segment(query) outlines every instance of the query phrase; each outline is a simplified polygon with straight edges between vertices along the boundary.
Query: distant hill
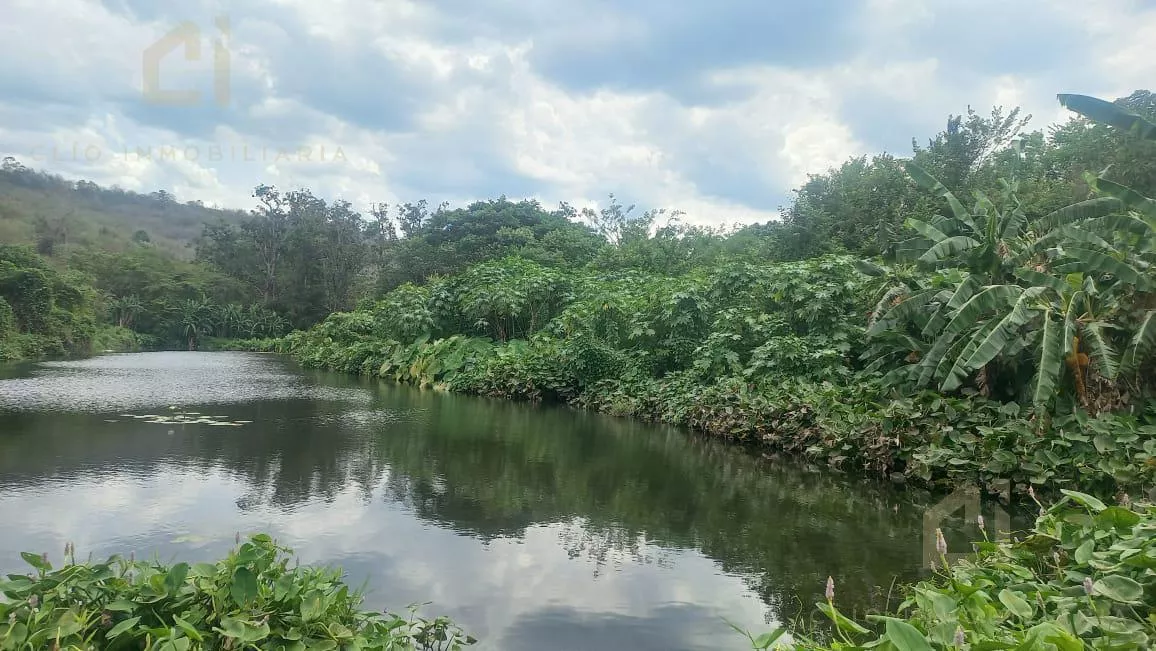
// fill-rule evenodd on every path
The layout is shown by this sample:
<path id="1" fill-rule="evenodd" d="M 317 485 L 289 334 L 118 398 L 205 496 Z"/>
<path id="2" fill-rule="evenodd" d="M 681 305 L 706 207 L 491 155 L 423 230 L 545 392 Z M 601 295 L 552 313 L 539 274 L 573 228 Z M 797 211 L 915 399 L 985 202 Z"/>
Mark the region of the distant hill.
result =
<path id="1" fill-rule="evenodd" d="M 59 176 L 25 167 L 9 157 L 0 168 L 0 243 L 33 245 L 42 253 L 49 255 L 77 247 L 118 251 L 147 242 L 181 259 L 192 259 L 194 252 L 190 244 L 201 234 L 203 224 L 223 221 L 236 223 L 245 217 L 244 211 L 227 211 L 204 207 L 197 202 L 179 203 L 166 191 L 141 194 L 116 188 L 104 188 L 88 181 L 70 181 Z"/>

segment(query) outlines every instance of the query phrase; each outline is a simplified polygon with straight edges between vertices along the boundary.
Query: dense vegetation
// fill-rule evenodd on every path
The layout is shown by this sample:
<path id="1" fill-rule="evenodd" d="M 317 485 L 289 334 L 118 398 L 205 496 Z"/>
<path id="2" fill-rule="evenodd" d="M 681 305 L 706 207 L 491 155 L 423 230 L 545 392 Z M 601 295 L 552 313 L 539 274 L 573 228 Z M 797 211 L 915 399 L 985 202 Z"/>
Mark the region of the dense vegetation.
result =
<path id="1" fill-rule="evenodd" d="M 46 555 L 22 554 L 36 573 L 0 579 L 0 593 L 8 599 L 0 602 L 0 649 L 147 649 L 151 651 L 187 651 L 191 649 L 274 649 L 285 651 L 310 649 L 423 650 L 458 650 L 474 641 L 444 618 L 426 620 L 411 613 L 409 617 L 358 610 L 362 596 L 344 584 L 340 571 L 290 564 L 292 552 L 261 533 L 239 545 L 219 562 L 170 565 L 113 557 L 103 562 L 77 563 L 71 544 L 67 546 L 63 566 L 55 570 Z"/>
<path id="2" fill-rule="evenodd" d="M 1156 507 L 1149 505 L 1107 505 L 1091 495 L 1066 490 L 1063 499 L 1041 512 L 1032 531 L 1018 540 L 997 543 L 986 540 L 977 543 L 975 556 L 959 563 L 949 564 L 940 532 L 938 548 L 943 565 L 935 578 L 906 587 L 895 614 L 868 616 L 866 626 L 842 614 L 838 607 L 838 587 L 828 578 L 825 601 L 815 605 L 831 620 L 835 632 L 824 642 L 797 635 L 787 643 L 788 648 L 843 651 L 871 648 L 917 651 L 979 649 L 1035 649 L 1053 651 L 1096 649 L 1126 651 L 1149 649 L 1156 636 L 1156 577 Z M 785 627 L 751 638 L 753 648 L 763 649 L 787 640 Z"/>
<path id="3" fill-rule="evenodd" d="M 902 204 L 917 207 L 901 221 L 907 233 L 885 241 L 873 263 L 833 252 L 792 263 L 760 260 L 777 236 L 724 238 L 694 229 L 652 233 L 653 212 L 635 220 L 617 203 L 590 220 L 612 242 L 585 265 L 563 269 L 513 255 L 402 286 L 275 344 L 307 364 L 493 397 L 552 401 L 693 427 L 717 435 L 799 453 L 840 467 L 857 467 L 927 483 L 1011 479 L 1021 486 L 1079 485 L 1104 491 L 1150 486 L 1156 476 L 1156 413 L 1148 405 L 1156 340 L 1152 201 L 1103 175 L 1080 174 L 1084 196 L 1071 196 L 1073 179 L 1042 159 L 1068 160 L 1064 142 L 1077 127 L 1068 125 L 1047 141 L 1025 136 L 1010 149 L 1004 146 L 1019 122 L 996 111 L 991 119 L 952 120 L 948 132 L 899 165 L 908 185 L 893 184 Z M 1129 133 L 1103 132 L 1106 137 L 1148 141 L 1156 128 L 1122 106 L 1078 96 L 1061 96 L 1068 107 Z M 967 205 L 928 169 L 971 189 L 973 200 Z M 887 211 L 874 230 L 886 232 L 897 226 Z M 823 191 L 811 183 L 794 211 Z M 860 174 L 863 165 L 854 162 L 831 175 Z"/>

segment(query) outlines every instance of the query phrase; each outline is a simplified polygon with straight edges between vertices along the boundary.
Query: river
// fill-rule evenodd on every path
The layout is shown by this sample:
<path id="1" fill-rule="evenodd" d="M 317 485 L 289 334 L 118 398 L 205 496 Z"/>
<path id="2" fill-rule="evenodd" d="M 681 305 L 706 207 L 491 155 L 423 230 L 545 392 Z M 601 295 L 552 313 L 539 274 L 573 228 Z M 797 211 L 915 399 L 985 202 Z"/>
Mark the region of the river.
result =
<path id="1" fill-rule="evenodd" d="M 446 614 L 479 639 L 478 650 L 702 650 L 750 648 L 727 622 L 761 632 L 775 622 L 814 617 L 828 575 L 834 577 L 839 607 L 851 614 L 882 605 L 892 583 L 921 576 L 923 513 L 933 500 L 925 493 L 771 460 L 679 430 L 566 409 L 491 401 L 298 368 L 291 360 L 262 354 L 159 352 L 3 367 L 0 376 L 0 572 L 24 571 L 19 551 L 48 552 L 57 561 L 67 541 L 75 543 L 78 557 L 133 553 L 139 558 L 210 560 L 227 553 L 237 533 L 269 532 L 307 562 L 341 566 L 355 585 L 368 582 L 367 605 L 397 610 L 419 601 L 424 615 Z"/>

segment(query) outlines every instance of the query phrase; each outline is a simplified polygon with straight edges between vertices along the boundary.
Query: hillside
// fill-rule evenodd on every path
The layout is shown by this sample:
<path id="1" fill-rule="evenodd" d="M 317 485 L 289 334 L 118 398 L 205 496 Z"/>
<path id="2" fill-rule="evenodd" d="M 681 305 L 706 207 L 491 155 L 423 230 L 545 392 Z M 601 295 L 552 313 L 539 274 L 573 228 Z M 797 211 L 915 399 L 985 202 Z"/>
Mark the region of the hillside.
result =
<path id="1" fill-rule="evenodd" d="M 203 224 L 221 221 L 236 223 L 246 216 L 243 211 L 225 211 L 204 207 L 196 202 L 178 203 L 165 191 L 141 194 L 116 188 L 104 188 L 89 181 L 71 181 L 58 176 L 26 167 L 8 157 L 0 168 L 0 243 L 33 245 L 41 254 L 53 255 L 59 247 L 65 254 L 76 248 L 90 248 L 118 252 L 147 240 L 163 251 L 182 259 L 193 259 L 194 253 L 190 243 L 201 234 Z"/>

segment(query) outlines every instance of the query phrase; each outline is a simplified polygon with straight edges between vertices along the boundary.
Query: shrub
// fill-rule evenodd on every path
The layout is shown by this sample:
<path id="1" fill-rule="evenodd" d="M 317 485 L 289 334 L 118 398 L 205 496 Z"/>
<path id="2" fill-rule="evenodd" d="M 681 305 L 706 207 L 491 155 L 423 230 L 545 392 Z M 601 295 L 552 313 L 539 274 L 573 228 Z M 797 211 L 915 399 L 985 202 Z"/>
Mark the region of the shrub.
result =
<path id="1" fill-rule="evenodd" d="M 289 565 L 290 551 L 262 533 L 233 549 L 225 559 L 212 563 L 163 565 L 115 556 L 102 563 L 75 563 L 75 551 L 68 546 L 63 567 L 55 570 L 45 555 L 22 554 L 36 572 L 27 576 L 11 575 L 0 584 L 6 602 L 0 602 L 0 650 L 62 648 L 138 649 L 181 651 L 196 649 L 326 649 L 349 648 L 382 650 L 427 649 L 459 649 L 474 642 L 444 617 L 431 620 L 358 610 L 363 596 L 343 583 L 339 570 Z"/>
<path id="2" fill-rule="evenodd" d="M 954 565 L 947 563 L 942 535 L 936 532 L 944 567 L 935 578 L 906 587 L 904 599 L 892 613 L 868 616 L 866 626 L 839 613 L 837 587 L 828 582 L 827 601 L 815 605 L 832 620 L 834 635 L 824 642 L 802 636 L 784 645 L 788 648 L 821 650 L 877 648 L 919 651 L 969 649 L 1024 649 L 1058 651 L 1085 649 L 1141 650 L 1151 648 L 1156 632 L 1156 506 L 1123 503 L 1110 507 L 1091 495 L 1065 490 L 1063 499 L 1041 513 L 1031 531 L 1014 541 L 995 543 L 986 540 L 977 544 L 974 557 Z M 783 628 L 751 640 L 761 649 L 782 638 Z"/>

